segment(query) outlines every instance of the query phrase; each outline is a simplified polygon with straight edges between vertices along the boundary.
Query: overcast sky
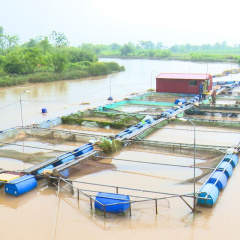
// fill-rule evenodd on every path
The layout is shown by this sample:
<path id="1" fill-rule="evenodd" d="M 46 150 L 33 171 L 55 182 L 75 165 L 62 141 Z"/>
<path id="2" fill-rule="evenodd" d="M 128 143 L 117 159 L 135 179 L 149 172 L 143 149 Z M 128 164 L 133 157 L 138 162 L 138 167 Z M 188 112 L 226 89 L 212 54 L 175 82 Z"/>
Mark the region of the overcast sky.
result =
<path id="1" fill-rule="evenodd" d="M 240 2 L 236 0 L 220 1 L 222 0 L 201 0 L 199 1 L 189 0 L 118 0 L 42 0 L 1 0 L 0 9 L 0 24 L 4 29 L 6 33 L 17 35 L 20 37 L 21 42 L 25 42 L 40 35 L 47 36 L 54 30 L 65 34 L 71 45 L 77 46 L 83 43 L 105 44 L 116 43 L 124 44 L 130 41 L 136 43 L 141 40 L 146 41 L 150 40 L 155 43 L 162 42 L 166 46 L 171 46 L 174 44 L 202 44 L 207 43 L 212 44 L 225 41 L 230 45 L 236 44 L 240 44 L 240 32 L 239 28 L 240 18 L 239 10 Z"/>

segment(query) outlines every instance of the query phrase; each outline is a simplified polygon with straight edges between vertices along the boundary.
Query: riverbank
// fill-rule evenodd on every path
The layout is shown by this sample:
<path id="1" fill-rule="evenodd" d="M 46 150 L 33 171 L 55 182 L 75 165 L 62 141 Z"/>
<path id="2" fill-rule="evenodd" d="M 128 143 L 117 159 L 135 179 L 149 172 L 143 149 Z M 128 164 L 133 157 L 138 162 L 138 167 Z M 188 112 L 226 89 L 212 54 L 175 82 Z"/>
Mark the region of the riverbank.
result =
<path id="1" fill-rule="evenodd" d="M 168 56 L 158 56 L 138 55 L 134 55 L 124 56 L 120 54 L 102 54 L 98 55 L 98 58 L 109 58 L 134 59 L 138 59 L 157 60 L 164 60 L 169 61 L 174 60 L 183 61 L 196 62 L 203 63 L 201 62 L 208 63 L 206 62 L 221 63 L 226 62 L 239 63 L 239 55 L 232 55 L 226 54 L 228 55 L 210 54 L 198 53 L 194 53 L 192 54 L 172 54 Z"/>
<path id="2" fill-rule="evenodd" d="M 65 72 L 58 73 L 51 71 L 42 72 L 38 72 L 30 74 L 24 74 L 20 75 L 16 74 L 3 74 L 0 78 L 0 87 L 4 87 L 15 86 L 28 83 L 33 83 L 50 82 L 64 80 L 72 80 L 84 78 L 94 76 L 101 76 L 110 74 L 118 72 L 125 71 L 125 70 L 124 66 L 120 66 L 118 63 L 112 62 L 98 62 L 85 67 L 81 69 L 69 70 L 63 71 Z"/>

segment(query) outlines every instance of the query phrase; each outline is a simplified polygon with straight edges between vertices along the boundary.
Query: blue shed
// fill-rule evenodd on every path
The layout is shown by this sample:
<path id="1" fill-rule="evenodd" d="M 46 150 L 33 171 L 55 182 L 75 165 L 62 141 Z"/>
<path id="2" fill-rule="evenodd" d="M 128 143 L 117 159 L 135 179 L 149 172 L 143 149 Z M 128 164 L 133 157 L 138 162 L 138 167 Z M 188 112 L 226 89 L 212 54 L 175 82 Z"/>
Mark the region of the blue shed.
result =
<path id="1" fill-rule="evenodd" d="M 34 176 L 32 175 L 26 175 L 11 181 L 5 185 L 5 193 L 12 194 L 10 195 L 18 196 L 27 192 L 28 192 L 36 187 L 37 187 L 37 182 Z"/>
<path id="2" fill-rule="evenodd" d="M 95 209 L 101 210 L 104 211 L 104 204 L 106 207 L 106 212 L 119 213 L 124 213 L 130 206 L 130 199 L 128 195 L 126 195 L 110 193 L 99 192 L 96 197 L 95 200 Z"/>

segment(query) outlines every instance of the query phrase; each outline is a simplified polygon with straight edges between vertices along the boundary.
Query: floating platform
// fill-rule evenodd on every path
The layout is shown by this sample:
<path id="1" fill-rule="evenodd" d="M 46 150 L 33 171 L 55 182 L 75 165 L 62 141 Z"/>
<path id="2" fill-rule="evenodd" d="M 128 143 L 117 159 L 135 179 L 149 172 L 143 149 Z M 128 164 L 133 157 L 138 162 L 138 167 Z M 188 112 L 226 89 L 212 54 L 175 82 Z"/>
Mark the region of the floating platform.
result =
<path id="1" fill-rule="evenodd" d="M 130 205 L 130 197 L 127 195 L 118 194 L 110 193 L 99 192 L 96 197 L 95 200 L 95 209 L 97 209 L 103 211 L 114 213 L 123 213 L 127 211 L 129 209 Z"/>
<path id="2" fill-rule="evenodd" d="M 16 196 L 18 196 L 30 191 L 35 188 L 37 187 L 37 182 L 34 176 L 32 175 L 26 175 L 21 177 L 20 177 L 9 182 L 5 185 L 5 193 Z"/>

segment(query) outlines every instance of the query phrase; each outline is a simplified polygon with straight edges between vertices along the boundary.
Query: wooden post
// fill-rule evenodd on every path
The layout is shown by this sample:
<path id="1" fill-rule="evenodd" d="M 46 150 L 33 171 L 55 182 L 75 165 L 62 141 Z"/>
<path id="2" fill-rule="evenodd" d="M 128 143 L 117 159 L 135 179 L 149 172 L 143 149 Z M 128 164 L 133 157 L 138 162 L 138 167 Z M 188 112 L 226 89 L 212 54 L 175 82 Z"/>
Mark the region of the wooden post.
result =
<path id="1" fill-rule="evenodd" d="M 104 204 L 104 218 L 106 218 L 106 206 Z"/>
<path id="2" fill-rule="evenodd" d="M 77 197 L 79 202 L 79 187 L 77 191 Z"/>
<path id="3" fill-rule="evenodd" d="M 90 204 L 91 210 L 93 208 L 92 203 L 92 198 L 90 196 Z"/>
<path id="4" fill-rule="evenodd" d="M 155 204 L 156 210 L 156 214 L 158 214 L 157 199 L 155 199 Z"/>
<path id="5" fill-rule="evenodd" d="M 129 208 L 130 216 L 132 216 L 131 209 L 131 202 Z"/>
<path id="6" fill-rule="evenodd" d="M 72 195 L 74 195 L 74 190 L 73 186 L 72 181 L 69 181 L 69 182 L 71 185 L 70 184 Z"/>
<path id="7" fill-rule="evenodd" d="M 116 192 L 118 195 L 118 187 L 116 187 Z"/>

